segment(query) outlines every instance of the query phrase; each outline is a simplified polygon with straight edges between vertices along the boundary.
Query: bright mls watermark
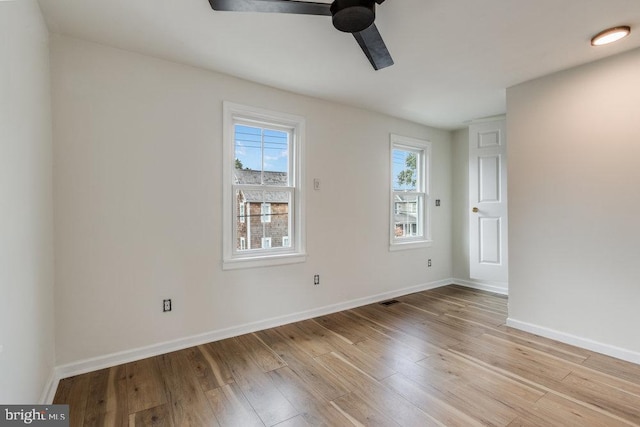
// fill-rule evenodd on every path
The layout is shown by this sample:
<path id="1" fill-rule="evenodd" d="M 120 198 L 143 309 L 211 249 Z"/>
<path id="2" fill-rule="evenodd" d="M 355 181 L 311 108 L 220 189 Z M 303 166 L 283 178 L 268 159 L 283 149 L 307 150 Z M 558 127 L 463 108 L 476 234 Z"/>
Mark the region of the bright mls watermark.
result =
<path id="1" fill-rule="evenodd" d="M 0 427 L 9 426 L 22 426 L 26 425 L 31 426 L 69 426 L 69 405 L 0 405 Z"/>

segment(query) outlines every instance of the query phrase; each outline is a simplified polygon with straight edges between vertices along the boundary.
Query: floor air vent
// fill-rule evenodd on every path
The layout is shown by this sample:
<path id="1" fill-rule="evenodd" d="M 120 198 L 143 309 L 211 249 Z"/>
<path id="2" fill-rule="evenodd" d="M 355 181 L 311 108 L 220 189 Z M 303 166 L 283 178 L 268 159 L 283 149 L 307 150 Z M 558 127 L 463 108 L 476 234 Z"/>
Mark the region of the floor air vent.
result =
<path id="1" fill-rule="evenodd" d="M 387 306 L 388 306 L 399 303 L 400 301 L 393 299 L 394 300 L 389 300 L 381 302 L 380 305 Z"/>

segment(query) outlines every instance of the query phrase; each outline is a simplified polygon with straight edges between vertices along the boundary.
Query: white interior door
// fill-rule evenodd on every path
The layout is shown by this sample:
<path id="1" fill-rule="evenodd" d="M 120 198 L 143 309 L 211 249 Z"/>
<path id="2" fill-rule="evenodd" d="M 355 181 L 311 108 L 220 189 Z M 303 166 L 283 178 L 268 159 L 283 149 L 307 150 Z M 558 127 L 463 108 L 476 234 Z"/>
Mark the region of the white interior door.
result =
<path id="1" fill-rule="evenodd" d="M 506 289 L 508 281 L 507 214 L 507 189 L 506 144 L 505 119 L 494 121 L 474 123 L 469 127 L 469 196 L 470 278 L 491 282 Z"/>

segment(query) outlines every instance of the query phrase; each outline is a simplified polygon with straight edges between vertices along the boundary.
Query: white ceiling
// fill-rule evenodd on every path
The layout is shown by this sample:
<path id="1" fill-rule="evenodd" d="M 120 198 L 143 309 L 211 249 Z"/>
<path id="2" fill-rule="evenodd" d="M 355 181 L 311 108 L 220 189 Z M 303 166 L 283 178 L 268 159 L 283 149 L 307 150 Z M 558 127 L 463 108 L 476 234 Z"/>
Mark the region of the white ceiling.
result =
<path id="1" fill-rule="evenodd" d="M 265 14 L 212 11 L 207 0 L 38 0 L 49 28 L 54 32 L 225 73 L 278 88 L 373 110 L 425 124 L 448 129 L 460 128 L 469 120 L 506 113 L 505 88 L 550 73 L 595 60 L 640 46 L 640 0 L 389 0 L 377 8 L 376 24 L 396 62 L 394 66 L 375 72 L 352 36 L 334 30 L 329 17 L 280 14 Z M 592 35 L 606 28 L 623 24 L 632 26 L 632 36 L 614 45 L 594 48 L 588 43 Z"/>

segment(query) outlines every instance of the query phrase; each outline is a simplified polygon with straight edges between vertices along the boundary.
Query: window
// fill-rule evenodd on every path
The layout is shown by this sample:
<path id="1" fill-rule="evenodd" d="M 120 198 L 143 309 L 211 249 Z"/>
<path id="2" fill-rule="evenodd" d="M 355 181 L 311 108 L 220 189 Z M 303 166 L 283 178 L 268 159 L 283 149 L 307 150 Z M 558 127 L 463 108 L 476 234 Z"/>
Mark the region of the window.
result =
<path id="1" fill-rule="evenodd" d="M 263 249 L 267 249 L 271 248 L 271 237 L 263 237 L 262 239 L 261 246 Z"/>
<path id="2" fill-rule="evenodd" d="M 269 203 L 262 203 L 261 206 L 261 222 L 264 223 L 270 223 L 271 221 L 271 204 Z"/>
<path id="3" fill-rule="evenodd" d="M 246 207 L 245 203 L 241 202 L 239 202 L 239 213 L 240 217 L 239 219 L 240 223 L 245 223 L 246 219 L 245 207 Z"/>
<path id="4" fill-rule="evenodd" d="M 390 216 L 390 249 L 395 250 L 429 246 L 431 240 L 429 225 L 429 170 L 430 146 L 429 142 L 395 135 L 391 135 L 391 169 L 390 185 L 391 189 Z"/>
<path id="5" fill-rule="evenodd" d="M 303 175 L 301 166 L 305 118 L 224 102 L 223 188 L 223 268 L 228 269 L 300 262 L 305 260 L 303 222 Z"/>

